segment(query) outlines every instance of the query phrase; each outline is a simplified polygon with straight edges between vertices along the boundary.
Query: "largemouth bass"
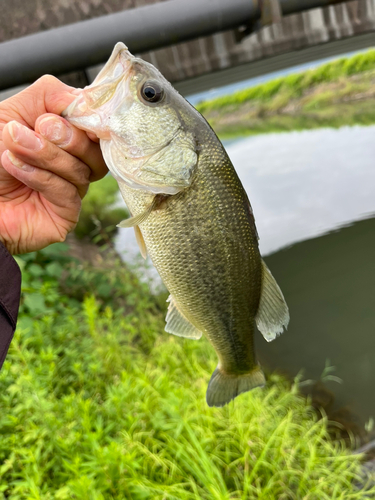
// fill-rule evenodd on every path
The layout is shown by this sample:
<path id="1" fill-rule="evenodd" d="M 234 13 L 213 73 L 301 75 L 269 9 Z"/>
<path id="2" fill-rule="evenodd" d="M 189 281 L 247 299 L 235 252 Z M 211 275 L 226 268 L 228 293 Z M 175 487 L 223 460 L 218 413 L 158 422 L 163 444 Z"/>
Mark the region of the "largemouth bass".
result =
<path id="1" fill-rule="evenodd" d="M 142 255 L 148 253 L 170 293 L 165 331 L 175 335 L 195 339 L 205 335 L 216 351 L 219 361 L 208 385 L 206 399 L 209 406 L 222 406 L 240 394 L 265 384 L 264 375 L 256 360 L 253 337 L 256 324 L 266 340 L 271 341 L 286 328 L 289 320 L 288 309 L 281 291 L 260 255 L 254 217 L 247 195 L 223 146 L 204 118 L 170 85 L 154 66 L 132 55 L 124 44 L 118 42 L 109 60 L 92 84 L 84 89 L 64 113 L 65 117 L 79 128 L 94 133 L 99 137 L 103 156 L 113 176 L 117 179 L 121 193 L 132 215 L 119 227 L 134 227 Z"/>

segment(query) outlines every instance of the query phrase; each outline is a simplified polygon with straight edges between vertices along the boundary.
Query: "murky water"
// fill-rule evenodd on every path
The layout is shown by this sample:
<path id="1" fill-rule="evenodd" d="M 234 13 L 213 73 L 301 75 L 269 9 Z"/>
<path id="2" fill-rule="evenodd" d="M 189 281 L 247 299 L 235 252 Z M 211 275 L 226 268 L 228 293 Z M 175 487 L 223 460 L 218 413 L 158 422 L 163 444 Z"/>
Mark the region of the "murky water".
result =
<path id="1" fill-rule="evenodd" d="M 269 256 L 265 260 L 277 278 L 290 307 L 291 321 L 287 332 L 267 346 L 258 335 L 257 347 L 260 359 L 267 368 L 277 369 L 293 377 L 301 371 L 304 379 L 318 380 L 327 364 L 335 367 L 333 374 L 341 379 L 341 383 L 327 382 L 326 386 L 335 394 L 335 408 L 347 406 L 365 422 L 371 417 L 375 417 L 375 233 L 375 217 L 323 236 L 305 241 Z"/>
<path id="2" fill-rule="evenodd" d="M 343 128 L 338 130 L 326 129 L 292 133 L 257 136 L 239 140 L 227 145 L 227 149 L 252 203 L 260 238 L 261 251 L 282 289 L 290 307 L 291 321 L 288 332 L 270 344 L 257 335 L 257 350 L 263 365 L 294 376 L 303 369 L 304 378 L 318 380 L 327 362 L 336 367 L 334 373 L 343 383 L 330 384 L 339 405 L 348 405 L 361 416 L 363 423 L 375 414 L 375 234 L 375 126 Z M 117 249 L 127 250 L 127 260 L 133 260 L 138 253 L 132 230 L 122 230 L 117 240 Z"/>

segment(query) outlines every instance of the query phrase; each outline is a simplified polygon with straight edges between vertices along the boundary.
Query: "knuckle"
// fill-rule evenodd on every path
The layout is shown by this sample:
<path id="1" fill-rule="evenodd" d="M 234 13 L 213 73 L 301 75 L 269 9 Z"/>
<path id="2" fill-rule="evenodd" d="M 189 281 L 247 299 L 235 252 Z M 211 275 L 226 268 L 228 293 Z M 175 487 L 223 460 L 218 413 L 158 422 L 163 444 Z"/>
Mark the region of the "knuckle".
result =
<path id="1" fill-rule="evenodd" d="M 45 152 L 45 160 L 49 163 L 54 163 L 59 160 L 60 155 L 61 153 L 58 147 L 48 146 L 45 149 L 44 154 Z"/>
<path id="2" fill-rule="evenodd" d="M 89 187 L 89 183 L 87 183 L 82 185 L 81 185 L 79 189 L 80 198 L 83 199 L 86 195 L 88 191 Z"/>
<path id="3" fill-rule="evenodd" d="M 84 187 L 89 185 L 91 172 L 90 168 L 84 163 L 76 158 L 75 157 L 71 164 L 71 171 L 69 177 L 70 182 L 78 186 L 78 185 Z"/>
<path id="4" fill-rule="evenodd" d="M 73 213 L 76 207 L 77 209 L 77 206 L 79 211 L 79 209 L 81 204 L 81 200 L 77 187 L 68 182 L 66 184 L 64 197 L 66 206 L 72 208 Z"/>
<path id="5" fill-rule="evenodd" d="M 61 230 L 58 232 L 58 236 L 55 237 L 55 242 L 57 243 L 61 243 L 65 241 L 66 239 L 67 233 L 65 231 Z"/>
<path id="6" fill-rule="evenodd" d="M 66 151 L 70 152 L 70 153 L 75 155 L 85 161 L 85 158 L 89 157 L 91 149 L 90 146 L 90 142 L 86 134 L 82 131 L 73 126 L 71 126 L 73 133 L 72 138 Z"/>
<path id="7" fill-rule="evenodd" d="M 47 170 L 41 172 L 41 173 L 43 176 L 43 183 L 47 185 L 56 182 L 56 176 L 51 172 Z"/>
<path id="8" fill-rule="evenodd" d="M 89 167 L 85 164 L 82 164 L 81 162 L 81 167 L 78 171 L 81 182 L 81 184 L 85 186 L 87 185 L 88 186 L 90 182 L 91 171 Z"/>
<path id="9" fill-rule="evenodd" d="M 41 77 L 35 82 L 35 86 L 40 86 L 42 87 L 55 85 L 55 84 L 60 81 L 55 77 L 52 75 L 46 74 Z"/>

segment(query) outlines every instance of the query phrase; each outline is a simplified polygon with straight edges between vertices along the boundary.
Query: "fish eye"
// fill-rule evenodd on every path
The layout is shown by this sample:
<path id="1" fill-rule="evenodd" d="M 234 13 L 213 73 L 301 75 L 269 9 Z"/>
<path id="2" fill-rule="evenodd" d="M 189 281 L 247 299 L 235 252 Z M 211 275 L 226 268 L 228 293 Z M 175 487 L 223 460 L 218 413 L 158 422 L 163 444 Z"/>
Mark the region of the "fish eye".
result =
<path id="1" fill-rule="evenodd" d="M 156 103 L 161 101 L 164 95 L 164 92 L 160 85 L 156 82 L 151 81 L 153 82 L 148 81 L 143 84 L 141 91 L 141 95 L 144 100 L 148 102 Z"/>

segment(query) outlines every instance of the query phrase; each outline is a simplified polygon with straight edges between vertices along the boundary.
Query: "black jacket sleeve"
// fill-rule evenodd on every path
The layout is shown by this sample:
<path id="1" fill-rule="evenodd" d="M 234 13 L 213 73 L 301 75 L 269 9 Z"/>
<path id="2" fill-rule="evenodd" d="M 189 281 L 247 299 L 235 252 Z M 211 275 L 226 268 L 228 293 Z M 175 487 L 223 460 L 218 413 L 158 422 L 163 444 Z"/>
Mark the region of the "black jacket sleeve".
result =
<path id="1" fill-rule="evenodd" d="M 2 243 L 0 243 L 0 369 L 1 369 L 16 327 L 17 318 L 19 306 L 21 289 L 21 273 L 18 265 Z"/>

